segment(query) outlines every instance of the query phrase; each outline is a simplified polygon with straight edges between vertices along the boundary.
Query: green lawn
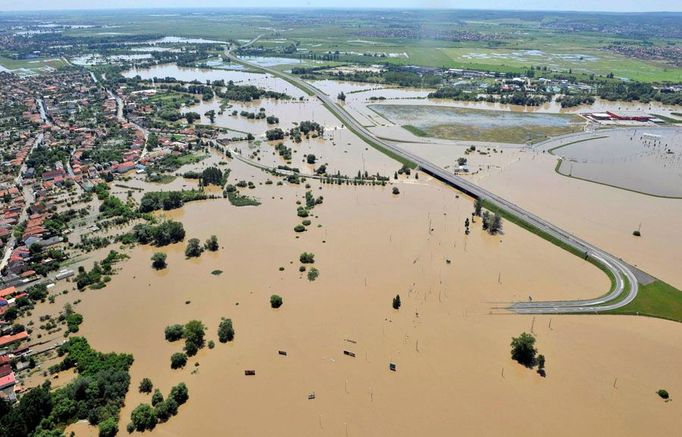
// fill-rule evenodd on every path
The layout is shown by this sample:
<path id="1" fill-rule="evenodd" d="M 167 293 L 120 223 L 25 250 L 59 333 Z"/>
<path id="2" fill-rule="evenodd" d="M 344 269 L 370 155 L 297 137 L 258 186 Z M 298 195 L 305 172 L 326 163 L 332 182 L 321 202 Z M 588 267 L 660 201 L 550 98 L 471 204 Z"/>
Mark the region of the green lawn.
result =
<path id="1" fill-rule="evenodd" d="M 675 321 L 682 322 L 682 291 L 660 280 L 656 280 L 652 283 L 647 285 L 640 285 L 638 294 L 634 301 L 623 307 L 609 312 L 609 314 L 616 314 L 639 315 L 661 318 Z"/>

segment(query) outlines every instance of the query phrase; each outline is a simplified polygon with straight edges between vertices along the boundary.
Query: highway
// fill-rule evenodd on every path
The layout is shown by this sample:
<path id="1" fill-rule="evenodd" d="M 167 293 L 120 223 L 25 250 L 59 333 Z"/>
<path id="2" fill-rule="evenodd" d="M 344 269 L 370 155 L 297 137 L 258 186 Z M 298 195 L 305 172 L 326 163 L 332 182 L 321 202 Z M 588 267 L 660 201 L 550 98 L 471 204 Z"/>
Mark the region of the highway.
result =
<path id="1" fill-rule="evenodd" d="M 427 160 L 378 137 L 363 126 L 325 93 L 297 77 L 241 59 L 227 50 L 227 55 L 233 60 L 256 70 L 262 71 L 284 79 L 318 99 L 349 129 L 370 145 L 386 150 L 417 165 L 421 170 L 471 196 L 485 201 L 524 221 L 533 227 L 575 249 L 611 273 L 614 284 L 611 291 L 604 296 L 592 299 L 565 301 L 534 301 L 513 303 L 505 308 L 514 312 L 525 314 L 578 313 L 595 313 L 620 308 L 634 300 L 638 292 L 638 283 L 632 268 L 619 259 L 541 218 L 527 211 L 515 204 L 461 177 L 447 171 Z M 252 40 L 249 45 L 256 41 Z"/>

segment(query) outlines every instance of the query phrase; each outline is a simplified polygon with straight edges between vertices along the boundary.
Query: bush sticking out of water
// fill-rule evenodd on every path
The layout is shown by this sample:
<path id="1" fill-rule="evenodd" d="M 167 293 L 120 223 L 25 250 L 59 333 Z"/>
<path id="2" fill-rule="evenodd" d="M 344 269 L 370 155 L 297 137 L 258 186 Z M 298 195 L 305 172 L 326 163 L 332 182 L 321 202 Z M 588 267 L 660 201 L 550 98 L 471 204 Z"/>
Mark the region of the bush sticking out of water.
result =
<path id="1" fill-rule="evenodd" d="M 396 195 L 400 194 L 400 191 L 398 187 L 393 187 L 392 192 L 392 194 Z"/>
<path id="2" fill-rule="evenodd" d="M 185 340 L 185 344 L 184 349 L 188 356 L 194 356 L 200 348 L 201 349 L 204 345 L 205 327 L 201 321 L 196 320 L 192 320 L 186 324 L 183 329 L 183 336 Z"/>
<path id="3" fill-rule="evenodd" d="M 152 406 L 155 406 L 164 400 L 163 396 L 160 390 L 157 388 L 154 392 L 152 396 L 151 402 Z M 186 361 L 186 356 L 185 359 Z"/>
<path id="4" fill-rule="evenodd" d="M 178 405 L 183 405 L 188 399 L 188 389 L 184 383 L 180 383 L 173 387 L 170 392 L 169 397 L 173 399 Z"/>
<path id="5" fill-rule="evenodd" d="M 188 258 L 197 257 L 201 256 L 202 252 L 203 252 L 203 248 L 200 243 L 199 239 L 193 238 L 188 241 L 188 244 L 185 250 L 185 256 Z"/>
<path id="6" fill-rule="evenodd" d="M 309 281 L 313 281 L 317 279 L 319 276 L 319 271 L 317 268 L 313 267 L 308 271 L 307 277 Z"/>
<path id="7" fill-rule="evenodd" d="M 294 231 L 297 233 L 305 232 L 306 231 L 306 227 L 304 225 L 300 224 L 294 227 Z"/>
<path id="8" fill-rule="evenodd" d="M 315 262 L 314 258 L 315 254 L 307 252 L 304 252 L 300 255 L 299 259 L 302 264 L 311 264 Z"/>
<path id="9" fill-rule="evenodd" d="M 270 301 L 271 307 L 275 309 L 281 307 L 283 303 L 283 300 L 281 296 L 273 294 L 270 299 Z"/>
<path id="10" fill-rule="evenodd" d="M 395 296 L 392 301 L 392 305 L 393 309 L 398 310 L 401 306 L 401 299 L 399 295 L 399 294 Z"/>
<path id="11" fill-rule="evenodd" d="M 177 352 L 171 355 L 171 368 L 174 369 L 182 368 L 186 365 L 187 361 L 187 357 L 188 358 L 186 354 L 181 352 Z"/>
<path id="12" fill-rule="evenodd" d="M 167 341 L 172 342 L 179 340 L 183 337 L 183 326 L 179 324 L 176 324 L 165 327 L 165 338 Z"/>
<path id="13" fill-rule="evenodd" d="M 512 359 L 525 366 L 530 368 L 535 364 L 536 360 L 537 349 L 534 346 L 536 340 L 532 335 L 524 332 L 518 337 L 513 337 L 511 344 L 511 353 Z"/>
<path id="14" fill-rule="evenodd" d="M 215 346 L 215 342 L 212 340 L 210 340 L 207 344 L 209 349 L 213 349 Z"/>
<path id="15" fill-rule="evenodd" d="M 135 430 L 142 432 L 146 430 L 151 430 L 157 425 L 157 420 L 156 413 L 152 406 L 148 404 L 140 404 L 132 411 L 131 416 L 131 422 Z"/>
<path id="16" fill-rule="evenodd" d="M 167 267 L 166 258 L 167 260 L 167 256 L 165 253 L 159 252 L 155 252 L 151 258 L 152 262 L 152 267 L 157 270 L 161 270 Z"/>
<path id="17" fill-rule="evenodd" d="M 217 276 L 221 275 L 224 272 L 221 270 L 216 269 L 218 270 L 213 270 L 211 273 L 212 275 Z"/>
<path id="18" fill-rule="evenodd" d="M 633 232 L 633 236 L 640 237 L 641 235 L 641 234 L 640 230 L 636 230 L 634 231 Z"/>
<path id="19" fill-rule="evenodd" d="M 99 431 L 98 433 L 99 437 L 112 437 L 116 436 L 119 430 L 117 420 L 112 417 L 110 417 L 99 423 Z"/>
<path id="20" fill-rule="evenodd" d="M 659 389 L 657 392 L 657 393 L 662 399 L 666 399 L 666 400 L 670 398 L 668 391 L 664 389 Z"/>
<path id="21" fill-rule="evenodd" d="M 139 392 L 142 393 L 151 393 L 152 389 L 153 389 L 153 385 L 152 381 L 148 378 L 144 377 L 141 381 L 139 385 Z"/>
<path id="22" fill-rule="evenodd" d="M 220 343 L 225 343 L 234 339 L 235 332 L 232 323 L 231 319 L 222 318 L 218 328 L 218 335 Z"/>
<path id="23" fill-rule="evenodd" d="M 206 250 L 214 252 L 218 250 L 219 248 L 219 244 L 216 236 L 212 235 L 209 239 L 206 240 L 205 245 Z"/>

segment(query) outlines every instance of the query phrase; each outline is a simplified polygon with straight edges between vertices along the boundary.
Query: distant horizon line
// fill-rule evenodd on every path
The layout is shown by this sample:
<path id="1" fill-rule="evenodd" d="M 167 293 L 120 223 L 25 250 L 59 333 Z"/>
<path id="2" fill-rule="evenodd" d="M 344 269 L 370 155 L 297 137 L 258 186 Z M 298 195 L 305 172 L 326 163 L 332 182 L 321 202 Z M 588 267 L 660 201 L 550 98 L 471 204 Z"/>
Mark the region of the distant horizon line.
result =
<path id="1" fill-rule="evenodd" d="M 492 9 L 486 8 L 431 7 L 427 6 L 419 8 L 413 7 L 365 7 L 357 6 L 351 7 L 329 6 L 256 6 L 252 7 L 244 6 L 235 7 L 231 6 L 154 6 L 142 7 L 127 7 L 121 8 L 103 7 L 81 8 L 61 8 L 0 10 L 0 14 L 30 12 L 34 13 L 47 12 L 81 12 L 104 11 L 143 11 L 194 10 L 213 10 L 217 11 L 224 10 L 332 10 L 347 11 L 354 10 L 377 11 L 472 11 L 499 12 L 544 12 L 567 13 L 608 14 L 682 14 L 682 10 L 662 10 L 640 11 L 635 10 L 625 11 L 601 10 L 579 10 L 557 9 L 529 9 L 503 8 Z"/>

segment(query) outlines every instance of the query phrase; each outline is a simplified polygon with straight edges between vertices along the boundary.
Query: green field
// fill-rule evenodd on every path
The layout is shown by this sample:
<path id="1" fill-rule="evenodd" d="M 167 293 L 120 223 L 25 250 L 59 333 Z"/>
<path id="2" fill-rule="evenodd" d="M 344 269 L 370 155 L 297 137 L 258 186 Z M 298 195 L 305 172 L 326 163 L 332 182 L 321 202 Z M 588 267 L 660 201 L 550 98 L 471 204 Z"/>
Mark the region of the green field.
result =
<path id="1" fill-rule="evenodd" d="M 19 73 L 28 74 L 36 74 L 53 70 L 64 66 L 67 64 L 61 59 L 43 59 L 39 58 L 33 59 L 26 59 L 18 60 L 0 56 L 0 66 L 5 68 L 5 69 Z"/>
<path id="2" fill-rule="evenodd" d="M 602 75 L 612 74 L 629 80 L 682 82 L 682 69 L 663 62 L 628 58 L 605 48 L 612 44 L 618 43 L 654 45 L 660 47 L 680 45 L 677 40 L 648 36 L 644 42 L 641 37 L 624 36 L 623 32 L 569 32 L 544 26 L 550 20 L 562 21 L 567 17 L 509 12 L 479 13 L 458 11 L 438 12 L 356 11 L 342 13 L 331 11 L 300 11 L 288 13 L 266 11 L 231 13 L 196 12 L 191 14 L 165 14 L 162 18 L 150 13 L 134 12 L 90 14 L 83 16 L 75 14 L 53 20 L 60 23 L 76 23 L 86 20 L 89 24 L 114 27 L 115 33 L 102 28 L 74 29 L 67 31 L 66 35 L 102 38 L 126 35 L 173 36 L 242 42 L 261 36 L 255 45 L 276 51 L 294 43 L 298 50 L 295 56 L 306 56 L 311 53 L 319 56 L 339 51 L 339 61 L 490 70 L 502 72 L 523 72 L 531 66 L 546 66 L 557 71 Z M 624 20 L 632 21 L 635 17 L 591 16 L 576 16 L 585 22 Z M 475 35 L 470 38 L 431 37 L 446 31 Z M 404 35 L 395 30 L 409 29 Z"/>
<path id="3" fill-rule="evenodd" d="M 682 322 L 682 292 L 674 287 L 660 280 L 656 280 L 648 285 L 640 285 L 638 294 L 634 301 L 623 307 L 609 312 L 611 314 L 641 315 L 667 319 L 679 322 Z"/>

